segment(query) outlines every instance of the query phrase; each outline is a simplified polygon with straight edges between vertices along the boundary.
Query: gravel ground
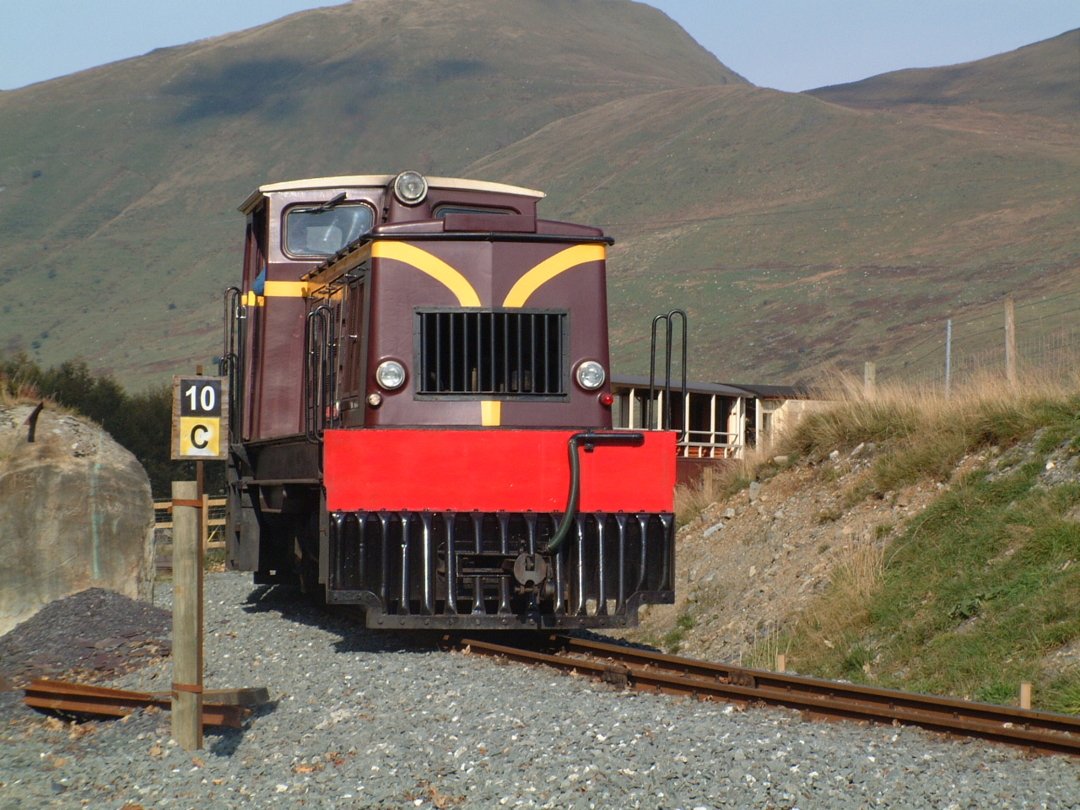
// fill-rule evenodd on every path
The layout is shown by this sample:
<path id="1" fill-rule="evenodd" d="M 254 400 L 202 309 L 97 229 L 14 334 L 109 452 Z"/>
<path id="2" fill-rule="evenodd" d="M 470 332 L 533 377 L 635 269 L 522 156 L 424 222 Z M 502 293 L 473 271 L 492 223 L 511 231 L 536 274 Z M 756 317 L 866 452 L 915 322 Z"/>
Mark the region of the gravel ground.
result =
<path id="1" fill-rule="evenodd" d="M 206 581 L 206 688 L 268 686 L 272 699 L 239 730 L 208 730 L 203 751 L 186 752 L 170 740 L 169 714 L 143 711 L 124 720 L 71 724 L 26 710 L 15 691 L 0 695 L 0 810 L 47 807 L 152 808 L 312 807 L 317 808 L 417 807 L 698 808 L 1025 807 L 1080 808 L 1080 763 L 1063 757 L 1028 758 L 1009 749 L 979 742 L 947 740 L 915 729 L 809 722 L 781 709 L 737 711 L 722 705 L 617 691 L 572 677 L 463 655 L 427 652 L 393 637 L 368 633 L 296 604 L 286 591 L 253 587 L 245 574 L 211 574 Z M 149 690 L 167 689 L 172 677 L 168 660 L 149 660 L 142 669 L 108 679 L 115 686 Z M 157 606 L 170 608 L 171 591 L 159 585 Z"/>

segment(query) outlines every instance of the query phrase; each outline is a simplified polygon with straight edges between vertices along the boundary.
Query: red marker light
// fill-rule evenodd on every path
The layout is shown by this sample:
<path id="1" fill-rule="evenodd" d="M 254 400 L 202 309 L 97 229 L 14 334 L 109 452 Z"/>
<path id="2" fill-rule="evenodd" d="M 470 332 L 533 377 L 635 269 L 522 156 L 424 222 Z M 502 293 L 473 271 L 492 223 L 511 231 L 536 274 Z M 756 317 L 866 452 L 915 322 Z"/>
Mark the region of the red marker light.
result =
<path id="1" fill-rule="evenodd" d="M 599 395 L 599 400 L 602 405 L 606 407 L 610 407 L 614 401 L 614 396 L 608 392 L 604 392 Z"/>

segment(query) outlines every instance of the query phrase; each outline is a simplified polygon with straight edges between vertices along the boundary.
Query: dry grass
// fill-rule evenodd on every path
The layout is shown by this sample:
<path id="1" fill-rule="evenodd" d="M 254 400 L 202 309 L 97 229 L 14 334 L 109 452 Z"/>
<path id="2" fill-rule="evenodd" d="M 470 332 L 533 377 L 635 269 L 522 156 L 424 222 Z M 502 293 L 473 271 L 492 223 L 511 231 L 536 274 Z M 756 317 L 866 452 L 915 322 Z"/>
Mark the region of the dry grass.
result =
<path id="1" fill-rule="evenodd" d="M 41 397 L 37 387 L 31 383 L 14 379 L 10 379 L 0 375 L 0 406 L 9 406 L 40 401 Z"/>
<path id="2" fill-rule="evenodd" d="M 740 666 L 766 670 L 776 670 L 779 655 L 789 656 L 791 644 L 791 635 L 782 631 L 778 628 L 771 628 L 762 640 L 742 652 L 739 662 Z"/>
<path id="3" fill-rule="evenodd" d="M 732 459 L 719 466 L 707 466 L 694 484 L 677 486 L 675 493 L 675 509 L 678 525 L 682 526 L 693 520 L 712 504 L 724 499 L 747 486 L 749 482 L 758 478 L 763 468 L 770 464 L 769 455 L 753 450 L 746 453 L 744 459 Z"/>
<path id="4" fill-rule="evenodd" d="M 873 489 L 880 494 L 925 477 L 944 482 L 952 475 L 959 461 L 967 454 L 993 446 L 1008 446 L 1037 427 L 1071 411 L 1080 386 L 1080 378 L 1055 378 L 1033 375 L 1010 386 L 998 376 L 989 375 L 955 388 L 948 398 L 940 389 L 899 384 L 881 385 L 873 395 L 864 394 L 860 381 L 847 377 L 835 377 L 824 386 L 836 406 L 807 415 L 791 434 L 781 439 L 780 450 L 815 462 L 835 450 L 846 451 L 861 443 L 876 443 L 888 449 L 875 460 Z"/>
<path id="5" fill-rule="evenodd" d="M 987 419 L 1003 413 L 1021 412 L 1044 402 L 1066 399 L 1080 391 L 1080 373 L 1069 376 L 1054 376 L 1032 372 L 1010 385 L 998 374 L 986 374 L 954 387 L 947 398 L 940 386 L 913 385 L 903 381 L 879 385 L 873 393 L 867 394 L 860 379 L 850 375 L 834 374 L 817 386 L 820 398 L 836 402 L 836 407 L 811 414 L 802 422 L 812 430 L 797 429 L 780 443 L 789 450 L 807 450 L 827 445 L 833 448 L 863 441 L 869 437 L 883 440 L 952 426 L 962 422 L 968 430 L 985 425 Z"/>
<path id="6" fill-rule="evenodd" d="M 812 647 L 821 646 L 831 649 L 837 647 L 845 635 L 853 628 L 861 628 L 867 618 L 871 600 L 880 590 L 885 569 L 884 549 L 869 537 L 853 540 L 850 544 L 831 550 L 830 583 L 826 598 L 818 600 L 803 619 L 803 643 Z"/>

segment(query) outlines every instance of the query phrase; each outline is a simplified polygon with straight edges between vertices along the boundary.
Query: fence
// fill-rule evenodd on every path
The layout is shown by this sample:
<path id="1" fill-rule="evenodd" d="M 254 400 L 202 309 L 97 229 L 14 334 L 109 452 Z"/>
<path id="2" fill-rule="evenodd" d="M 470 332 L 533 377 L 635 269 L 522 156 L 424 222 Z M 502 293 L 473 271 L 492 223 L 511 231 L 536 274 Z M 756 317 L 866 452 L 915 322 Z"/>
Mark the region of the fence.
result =
<path id="1" fill-rule="evenodd" d="M 896 379 L 945 388 L 988 373 L 999 374 L 1003 378 L 1015 379 L 1016 374 L 1033 373 L 1062 376 L 1076 372 L 1080 366 L 1080 290 L 1066 293 L 1020 300 L 1010 296 L 999 303 L 958 317 L 921 325 L 922 336 L 900 354 L 874 360 L 877 381 Z"/>
<path id="2" fill-rule="evenodd" d="M 221 538 L 225 520 L 226 498 L 211 498 L 205 493 L 202 497 L 202 518 L 203 536 L 202 540 L 204 551 L 211 550 L 224 549 L 226 543 Z M 171 559 L 172 500 L 154 501 L 155 523 L 155 569 L 160 570 L 171 570 Z"/>

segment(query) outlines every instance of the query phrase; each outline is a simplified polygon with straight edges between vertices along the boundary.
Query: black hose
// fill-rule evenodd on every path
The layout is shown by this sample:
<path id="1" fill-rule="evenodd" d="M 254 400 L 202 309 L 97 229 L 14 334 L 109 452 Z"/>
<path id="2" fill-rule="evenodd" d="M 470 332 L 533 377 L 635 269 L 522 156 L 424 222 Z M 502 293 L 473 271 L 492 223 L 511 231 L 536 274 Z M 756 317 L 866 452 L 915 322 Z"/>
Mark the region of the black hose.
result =
<path id="1" fill-rule="evenodd" d="M 583 441 L 587 452 L 591 452 L 596 445 L 605 444 L 617 445 L 628 444 L 640 444 L 644 442 L 644 435 L 639 432 L 594 433 L 590 431 L 583 431 L 571 435 L 568 441 L 568 448 L 571 478 L 566 509 L 555 534 L 544 549 L 542 553 L 554 553 L 559 549 L 569 532 L 570 527 L 577 515 L 580 492 L 580 464 L 578 454 L 578 443 Z"/>

